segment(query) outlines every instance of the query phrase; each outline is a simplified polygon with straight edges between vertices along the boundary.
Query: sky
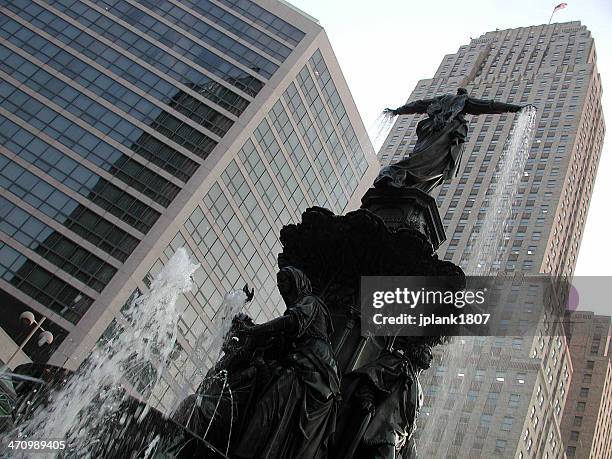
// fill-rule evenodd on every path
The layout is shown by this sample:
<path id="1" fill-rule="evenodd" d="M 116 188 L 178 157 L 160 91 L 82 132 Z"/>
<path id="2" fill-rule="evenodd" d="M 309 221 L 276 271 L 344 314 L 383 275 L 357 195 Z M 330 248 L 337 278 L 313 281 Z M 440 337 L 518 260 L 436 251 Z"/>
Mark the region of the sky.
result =
<path id="1" fill-rule="evenodd" d="M 546 24 L 558 0 L 466 0 L 462 1 L 440 0 L 380 0 L 376 1 L 354 0 L 289 0 L 290 3 L 317 19 L 326 31 L 365 125 L 371 132 L 375 121 L 383 108 L 400 106 L 404 103 L 420 79 L 432 78 L 444 55 L 458 52 L 458 48 L 488 31 L 542 24 Z M 612 276 L 612 242 L 608 236 L 612 230 L 612 110 L 612 0 L 567 0 L 567 7 L 554 13 L 552 22 L 580 21 L 592 32 L 597 52 L 597 66 L 602 78 L 604 115 L 608 128 L 576 268 L 576 276 Z"/>

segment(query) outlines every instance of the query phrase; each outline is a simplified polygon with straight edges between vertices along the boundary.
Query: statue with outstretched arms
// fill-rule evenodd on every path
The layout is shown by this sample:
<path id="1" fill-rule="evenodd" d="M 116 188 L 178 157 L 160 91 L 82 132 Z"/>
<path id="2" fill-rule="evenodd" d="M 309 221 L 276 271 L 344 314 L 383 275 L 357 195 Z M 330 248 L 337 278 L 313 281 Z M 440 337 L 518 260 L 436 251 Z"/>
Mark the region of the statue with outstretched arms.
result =
<path id="1" fill-rule="evenodd" d="M 396 163 L 382 168 L 374 183 L 376 188 L 387 187 L 403 188 L 412 187 L 427 192 L 456 175 L 467 137 L 468 127 L 464 115 L 495 114 L 520 111 L 523 106 L 469 97 L 465 88 L 459 88 L 456 95 L 450 94 L 408 103 L 396 109 L 386 109 L 385 113 L 392 116 L 421 113 L 429 116 L 419 122 L 416 129 L 417 135 L 417 143 L 409 156 Z"/>

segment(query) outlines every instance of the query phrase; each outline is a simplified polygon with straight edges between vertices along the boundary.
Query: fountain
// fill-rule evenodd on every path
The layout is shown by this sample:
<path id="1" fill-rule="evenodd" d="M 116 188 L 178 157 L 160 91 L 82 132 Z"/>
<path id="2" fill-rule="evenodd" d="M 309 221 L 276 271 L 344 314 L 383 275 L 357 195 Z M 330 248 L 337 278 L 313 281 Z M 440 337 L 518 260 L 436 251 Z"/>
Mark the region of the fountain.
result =
<path id="1" fill-rule="evenodd" d="M 383 169 L 373 187 L 363 196 L 361 209 L 340 216 L 320 207 L 305 209 L 300 223 L 286 225 L 279 234 L 283 249 L 279 256 L 279 290 L 289 308 L 284 316 L 258 326 L 240 310 L 249 296 L 239 291 L 227 296 L 213 336 L 203 338 L 197 351 L 223 357 L 210 369 L 202 358 L 200 371 L 206 374 L 197 390 L 180 403 L 170 420 L 149 406 L 147 397 L 131 397 L 121 386 L 152 365 L 151 379 L 143 388 L 153 388 L 171 353 L 176 338 L 177 296 L 191 288 L 191 274 L 198 268 L 181 248 L 151 284 L 150 292 L 132 302 L 125 317 L 130 324 L 94 352 L 74 375 L 63 369 L 32 366 L 16 371 L 48 382 L 42 387 L 32 384 L 19 390 L 23 409 L 18 411 L 20 437 L 66 438 L 68 447 L 62 456 L 77 457 L 247 457 L 264 455 L 261 444 L 274 449 L 270 457 L 292 457 L 289 451 L 309 451 L 343 458 L 380 456 L 388 457 L 414 449 L 413 430 L 421 405 L 419 374 L 430 365 L 432 347 L 442 344 L 450 329 L 423 336 L 375 336 L 362 334 L 360 320 L 360 284 L 362 276 L 424 276 L 440 280 L 446 290 L 463 289 L 466 277 L 460 267 L 438 258 L 435 251 L 446 238 L 434 199 L 427 192 L 453 175 L 460 161 L 468 125 L 462 113 L 517 112 L 521 107 L 469 98 L 462 87 L 457 93 L 425 101 L 416 101 L 384 114 L 389 117 L 406 113 L 429 113 L 417 128 L 419 139 L 411 156 Z M 490 223 L 477 239 L 504 227 L 503 203 L 512 198 L 513 177 L 500 169 L 496 220 Z M 512 136 L 524 139 L 513 143 L 504 160 L 518 169 L 516 157 L 526 146 L 522 129 L 530 123 L 521 121 Z M 395 439 L 398 450 L 391 451 L 388 444 L 369 441 L 379 435 Z M 307 443 L 300 435 L 310 429 L 314 432 Z M 379 422 L 386 418 L 393 419 L 395 427 Z M 254 445 L 251 452 L 243 439 L 252 439 Z M 444 314 L 455 310 L 453 305 L 445 305 Z M 376 383 L 379 374 L 385 388 Z"/>
<path id="2" fill-rule="evenodd" d="M 138 394 L 139 400 L 134 399 L 124 388 L 132 381 L 146 381 L 140 388 L 140 394 L 150 394 L 167 364 L 176 341 L 178 316 L 182 313 L 177 306 L 178 297 L 192 288 L 192 274 L 200 267 L 189 256 L 184 248 L 180 247 L 152 282 L 148 293 L 134 298 L 122 313 L 129 325 L 117 328 L 105 342 L 99 343 L 75 373 L 65 370 L 33 365 L 18 367 L 19 372 L 32 371 L 48 383 L 31 391 L 36 397 L 23 399 L 16 411 L 21 420 L 13 436 L 25 441 L 32 438 L 63 439 L 67 448 L 61 453 L 65 457 L 95 457 L 121 450 L 115 434 L 125 435 L 131 431 L 144 432 L 139 437 L 130 437 L 130 451 L 145 451 L 145 456 L 165 446 L 156 430 L 169 429 L 175 436 L 182 439 L 184 435 L 179 426 L 172 426 L 151 408 L 148 398 Z M 244 302 L 244 294 L 228 295 L 229 314 L 233 314 Z M 220 346 L 219 339 L 212 339 L 211 344 Z M 20 391 L 28 393 L 30 386 Z M 152 362 L 154 371 L 148 371 Z"/>

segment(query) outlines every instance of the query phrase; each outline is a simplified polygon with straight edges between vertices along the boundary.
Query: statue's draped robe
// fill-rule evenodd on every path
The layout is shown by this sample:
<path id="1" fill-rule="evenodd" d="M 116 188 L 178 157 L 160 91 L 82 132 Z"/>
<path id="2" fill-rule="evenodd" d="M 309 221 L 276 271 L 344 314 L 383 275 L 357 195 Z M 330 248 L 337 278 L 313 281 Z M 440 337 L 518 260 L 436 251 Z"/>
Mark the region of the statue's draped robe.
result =
<path id="1" fill-rule="evenodd" d="M 428 192 L 440 184 L 456 175 L 467 136 L 468 128 L 464 115 L 494 114 L 519 111 L 521 106 L 473 98 L 463 95 L 444 95 L 432 99 L 420 100 L 406 104 L 395 111 L 397 115 L 427 113 L 428 117 L 417 124 L 417 143 L 408 157 L 394 164 L 382 168 L 374 183 L 375 186 L 412 187 Z"/>
<path id="2" fill-rule="evenodd" d="M 271 382 L 256 403 L 257 408 L 254 412 L 236 450 L 237 456 L 245 458 L 314 458 L 325 457 L 328 440 L 334 429 L 340 390 L 336 364 L 329 338 L 332 328 L 327 308 L 317 297 L 310 294 L 310 282 L 300 271 L 291 269 L 299 294 L 299 300 L 288 308 L 285 314 L 293 317 L 297 330 L 294 336 L 294 344 L 279 376 Z"/>
<path id="3" fill-rule="evenodd" d="M 359 385 L 367 384 L 374 388 L 376 396 L 376 406 L 375 413 L 364 432 L 362 440 L 364 445 L 373 446 L 391 446 L 384 451 L 400 450 L 405 447 L 413 432 L 417 415 L 422 403 L 423 394 L 416 372 L 410 360 L 395 352 L 385 352 L 373 362 L 353 371 L 346 376 L 349 381 L 353 380 L 360 384 L 356 386 L 352 385 L 352 389 L 359 391 Z M 369 453 L 374 455 L 378 458 L 387 456 L 375 449 Z"/>

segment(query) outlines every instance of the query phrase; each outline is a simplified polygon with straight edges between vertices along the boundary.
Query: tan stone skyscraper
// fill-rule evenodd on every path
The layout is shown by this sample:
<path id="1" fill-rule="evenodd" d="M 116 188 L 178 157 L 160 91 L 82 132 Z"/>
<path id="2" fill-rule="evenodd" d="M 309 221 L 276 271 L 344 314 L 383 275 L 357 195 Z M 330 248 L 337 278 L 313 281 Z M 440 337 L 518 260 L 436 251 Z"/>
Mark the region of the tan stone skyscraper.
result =
<path id="1" fill-rule="evenodd" d="M 272 0 L 150 0 L 32 1 L 0 2 L 0 206 L 2 222 L 0 229 L 0 359 L 7 359 L 30 331 L 19 324 L 19 314 L 27 309 L 47 318 L 43 326 L 56 336 L 52 346 L 38 347 L 34 338 L 10 365 L 32 359 L 75 368 L 107 329 L 129 326 L 119 311 L 135 290 L 145 291 L 153 274 L 183 245 L 202 266 L 195 276 L 196 290 L 181 300 L 185 310 L 179 321 L 179 334 L 173 363 L 157 386 L 153 402 L 163 409 L 169 408 L 175 395 L 193 391 L 201 379 L 193 378 L 196 365 L 188 356 L 208 330 L 226 292 L 249 283 L 257 293 L 248 313 L 261 322 L 283 312 L 275 283 L 280 227 L 299 220 L 302 210 L 317 204 L 339 213 L 355 206 L 374 178 L 378 162 L 325 32 L 317 21 L 284 2 Z"/>
<path id="2" fill-rule="evenodd" d="M 458 87 L 466 87 L 470 96 L 519 104 L 534 104 L 538 110 L 535 137 L 524 169 L 505 229 L 503 256 L 494 269 L 509 273 L 533 273 L 572 274 L 574 269 L 602 146 L 605 129 L 601 106 L 601 84 L 597 69 L 594 41 L 586 27 L 577 22 L 571 22 L 489 32 L 460 47 L 457 53 L 445 56 L 433 78 L 420 81 L 410 96 L 409 101 L 455 92 Z M 427 372 L 423 383 L 426 391 L 424 413 L 421 419 L 421 452 L 427 457 L 488 457 L 545 458 L 562 457 L 565 451 L 560 428 L 572 367 L 561 325 L 550 328 L 539 327 L 533 336 L 467 339 L 457 344 L 451 359 L 441 354 L 438 363 Z M 466 267 L 472 255 L 468 242 L 472 234 L 481 230 L 495 187 L 493 177 L 515 114 L 477 116 L 471 121 L 467 143 L 457 179 L 443 185 L 435 192 L 448 239 L 439 251 L 440 256 Z M 381 163 L 388 164 L 409 154 L 416 141 L 415 129 L 420 115 L 407 115 L 398 118 L 379 152 Z"/>
<path id="3" fill-rule="evenodd" d="M 612 364 L 610 352 L 610 339 L 612 331 L 611 317 L 595 315 L 591 312 L 576 311 L 568 315 L 569 349 L 573 364 L 574 371 L 563 416 L 561 428 L 567 456 L 585 459 L 607 458 L 612 457 Z"/>

